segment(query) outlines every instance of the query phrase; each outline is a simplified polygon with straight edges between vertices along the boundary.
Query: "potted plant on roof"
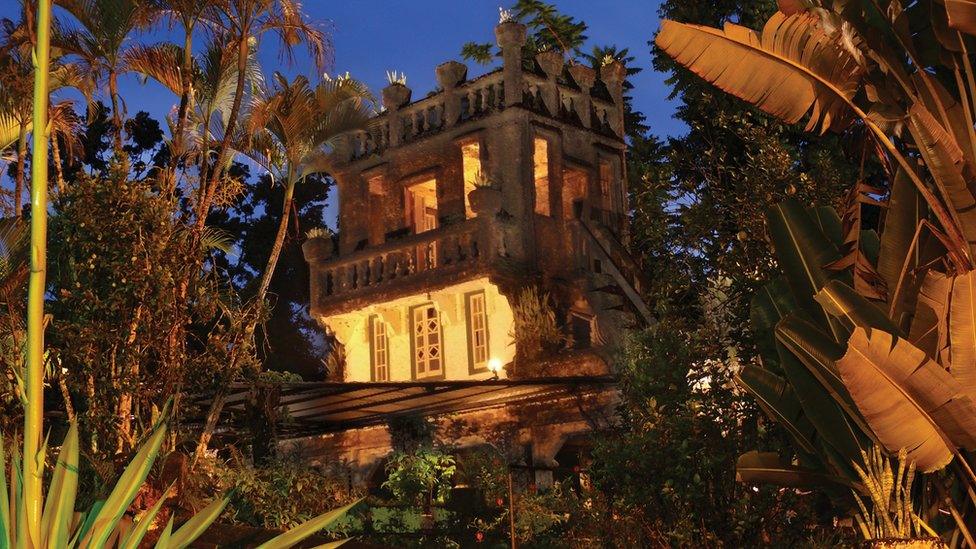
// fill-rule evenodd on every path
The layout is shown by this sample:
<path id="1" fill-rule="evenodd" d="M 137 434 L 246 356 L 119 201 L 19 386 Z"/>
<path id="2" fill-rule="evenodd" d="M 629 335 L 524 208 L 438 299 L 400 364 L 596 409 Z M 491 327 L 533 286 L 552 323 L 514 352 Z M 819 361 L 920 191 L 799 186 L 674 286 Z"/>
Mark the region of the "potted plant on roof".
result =
<path id="1" fill-rule="evenodd" d="M 388 86 L 382 90 L 383 106 L 387 109 L 396 109 L 401 107 L 410 103 L 412 93 L 410 88 L 406 84 L 406 76 L 403 72 L 391 71 L 387 71 Z"/>
<path id="2" fill-rule="evenodd" d="M 497 215 L 501 210 L 502 204 L 502 198 L 501 191 L 488 176 L 479 171 L 476 176 L 474 182 L 475 188 L 468 193 L 469 205 L 477 217 Z"/>
<path id="3" fill-rule="evenodd" d="M 328 227 L 316 227 L 306 233 L 307 240 L 302 244 L 302 250 L 306 261 L 310 263 L 325 260 L 331 257 L 334 251 L 333 233 Z"/>

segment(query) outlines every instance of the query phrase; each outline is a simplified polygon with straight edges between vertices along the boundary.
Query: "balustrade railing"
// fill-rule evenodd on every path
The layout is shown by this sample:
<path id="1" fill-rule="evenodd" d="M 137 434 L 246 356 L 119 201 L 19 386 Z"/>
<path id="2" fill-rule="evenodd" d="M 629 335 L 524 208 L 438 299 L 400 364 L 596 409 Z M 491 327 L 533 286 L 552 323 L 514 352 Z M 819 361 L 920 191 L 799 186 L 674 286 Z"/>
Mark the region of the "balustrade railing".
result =
<path id="1" fill-rule="evenodd" d="M 311 265 L 313 289 L 320 301 L 364 289 L 376 287 L 395 280 L 402 280 L 426 272 L 440 269 L 463 268 L 489 258 L 491 249 L 489 228 L 485 219 L 474 218 L 460 223 L 412 235 L 352 253 L 347 256 Z"/>

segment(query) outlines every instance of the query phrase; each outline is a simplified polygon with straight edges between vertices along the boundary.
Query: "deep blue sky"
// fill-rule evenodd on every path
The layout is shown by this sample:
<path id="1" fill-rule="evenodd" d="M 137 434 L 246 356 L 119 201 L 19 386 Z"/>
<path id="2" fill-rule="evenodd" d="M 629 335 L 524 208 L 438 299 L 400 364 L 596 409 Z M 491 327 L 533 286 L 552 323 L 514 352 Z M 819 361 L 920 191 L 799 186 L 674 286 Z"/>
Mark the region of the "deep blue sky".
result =
<path id="1" fill-rule="evenodd" d="M 468 41 L 494 41 L 493 28 L 498 18 L 499 0 L 342 0 L 338 1 L 304 0 L 304 6 L 311 19 L 333 29 L 334 50 L 334 71 L 349 73 L 368 83 L 376 93 L 385 85 L 385 70 L 405 71 L 415 97 L 422 96 L 435 87 L 434 67 L 445 60 L 458 59 L 461 46 Z M 673 107 L 666 100 L 668 90 L 663 82 L 664 76 L 651 70 L 648 42 L 658 27 L 658 0 L 555 0 L 555 4 L 564 12 L 584 21 L 589 25 L 588 35 L 592 45 L 616 45 L 629 48 L 643 72 L 635 78 L 635 106 L 647 115 L 654 133 L 664 136 L 682 132 L 684 125 L 672 119 Z M 121 87 L 131 115 L 140 110 L 147 110 L 158 118 L 170 110 L 176 100 L 168 91 L 152 83 L 141 85 L 135 76 L 122 77 Z M 314 76 L 310 63 L 300 53 L 292 67 L 285 66 L 276 55 L 272 43 L 262 46 L 262 63 L 266 71 L 279 70 L 291 74 L 299 72 Z M 17 18 L 16 1 L 0 0 L 0 17 Z M 168 38 L 170 33 L 163 31 L 138 37 L 141 41 L 152 42 Z M 469 62 L 469 78 L 479 74 L 486 69 Z"/>

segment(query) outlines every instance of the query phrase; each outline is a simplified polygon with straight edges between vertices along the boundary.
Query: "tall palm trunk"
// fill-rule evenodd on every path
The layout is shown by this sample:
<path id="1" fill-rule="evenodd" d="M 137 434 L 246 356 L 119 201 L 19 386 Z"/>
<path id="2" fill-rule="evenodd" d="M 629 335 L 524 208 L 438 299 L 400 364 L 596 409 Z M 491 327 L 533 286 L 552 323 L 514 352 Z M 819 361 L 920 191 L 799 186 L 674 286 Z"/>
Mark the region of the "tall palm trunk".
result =
<path id="1" fill-rule="evenodd" d="M 238 77 L 236 85 L 234 99 L 223 137 L 213 169 L 205 183 L 201 179 L 200 198 L 197 210 L 197 221 L 195 229 L 199 233 L 203 229 L 215 191 L 218 179 L 221 175 L 222 167 L 226 161 L 230 143 L 239 115 L 242 103 L 249 50 L 248 46 L 247 33 L 242 32 L 238 48 Z"/>
<path id="2" fill-rule="evenodd" d="M 57 136 L 52 133 L 50 142 L 52 161 L 55 171 L 56 182 L 59 194 L 64 193 L 66 189 L 66 185 L 64 180 L 63 173 L 62 162 L 60 153 L 60 149 Z"/>
<path id="3" fill-rule="evenodd" d="M 183 57 L 181 72 L 181 94 L 176 127 L 167 175 L 166 187 L 169 192 L 174 192 L 176 184 L 176 173 L 179 162 L 184 153 L 184 133 L 189 111 L 189 93 L 191 82 L 192 58 L 192 27 L 188 26 L 185 30 Z"/>
<path id="4" fill-rule="evenodd" d="M 28 125 L 26 121 L 22 121 L 19 128 L 19 133 L 17 155 L 17 160 L 14 195 L 14 215 L 18 218 L 22 217 L 23 196 L 25 181 L 25 172 L 26 164 Z"/>
<path id="5" fill-rule="evenodd" d="M 114 154 L 120 161 L 123 157 L 123 151 L 122 136 L 123 124 L 122 115 L 119 108 L 119 102 L 117 74 L 113 67 L 109 72 L 108 82 L 112 109 L 113 141 Z"/>
<path id="6" fill-rule="evenodd" d="M 41 543 L 42 490 L 44 465 L 40 453 L 43 430 L 44 336 L 43 332 L 44 298 L 46 279 L 47 199 L 48 164 L 46 160 L 48 144 L 46 134 L 49 98 L 48 89 L 51 7 L 50 0 L 37 0 L 38 23 L 37 42 L 34 54 L 35 74 L 33 100 L 33 149 L 35 157 L 43 160 L 32 162 L 31 209 L 31 251 L 27 311 L 27 353 L 25 384 L 25 416 L 23 450 L 23 483 L 27 540 L 29 546 L 39 547 Z"/>
<path id="7" fill-rule="evenodd" d="M 292 173 L 289 173 L 288 180 L 283 201 L 283 208 L 282 215 L 271 252 L 264 270 L 256 296 L 256 300 L 263 301 L 275 270 L 283 246 L 283 242 L 287 231 L 293 199 L 294 190 L 296 182 Z"/>

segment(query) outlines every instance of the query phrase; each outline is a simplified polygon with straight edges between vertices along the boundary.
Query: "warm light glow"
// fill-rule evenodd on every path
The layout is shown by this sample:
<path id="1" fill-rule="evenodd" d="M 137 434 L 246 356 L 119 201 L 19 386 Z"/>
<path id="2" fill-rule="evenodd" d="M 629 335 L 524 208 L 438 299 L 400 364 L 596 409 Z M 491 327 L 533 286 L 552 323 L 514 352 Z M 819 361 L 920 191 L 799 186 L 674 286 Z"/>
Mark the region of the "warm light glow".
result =
<path id="1" fill-rule="evenodd" d="M 497 358 L 492 358 L 488 361 L 487 366 L 488 370 L 492 372 L 497 374 L 502 368 L 502 361 Z"/>

